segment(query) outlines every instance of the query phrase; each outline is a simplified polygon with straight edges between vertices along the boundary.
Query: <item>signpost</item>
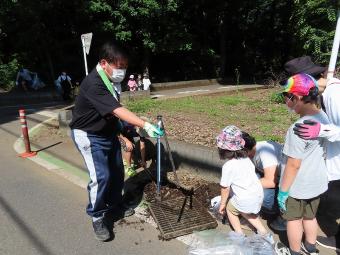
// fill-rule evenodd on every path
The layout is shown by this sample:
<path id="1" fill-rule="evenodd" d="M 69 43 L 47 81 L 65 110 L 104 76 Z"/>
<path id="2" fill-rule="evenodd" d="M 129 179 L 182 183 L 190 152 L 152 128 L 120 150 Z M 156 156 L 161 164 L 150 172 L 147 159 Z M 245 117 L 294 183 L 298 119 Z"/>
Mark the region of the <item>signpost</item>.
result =
<path id="1" fill-rule="evenodd" d="M 338 54 L 340 39 L 340 10 L 338 11 L 337 24 L 334 38 L 333 43 L 332 51 L 329 65 L 328 70 L 327 79 L 333 78 L 334 73 L 335 69 L 336 62 Z"/>
<path id="2" fill-rule="evenodd" d="M 86 33 L 81 35 L 81 39 L 83 48 L 83 54 L 84 58 L 85 70 L 86 75 L 88 75 L 87 61 L 86 56 L 87 55 L 89 54 L 90 47 L 93 33 Z"/>

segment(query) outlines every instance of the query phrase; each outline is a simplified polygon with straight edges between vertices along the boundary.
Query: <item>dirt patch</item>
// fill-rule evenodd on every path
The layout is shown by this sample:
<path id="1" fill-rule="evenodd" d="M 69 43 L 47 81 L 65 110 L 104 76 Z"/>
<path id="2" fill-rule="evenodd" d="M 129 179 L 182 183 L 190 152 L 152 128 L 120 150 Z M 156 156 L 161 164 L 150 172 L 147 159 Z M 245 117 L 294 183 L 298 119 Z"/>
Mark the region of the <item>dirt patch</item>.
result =
<path id="1" fill-rule="evenodd" d="M 220 195 L 220 187 L 218 183 L 209 182 L 187 170 L 183 169 L 183 170 L 177 172 L 178 178 L 181 186 L 192 187 L 193 189 L 193 195 L 204 207 L 208 208 L 210 204 L 210 200 L 214 197 Z M 172 175 L 168 175 L 172 180 L 169 181 L 164 185 L 160 187 L 160 195 L 162 200 L 166 200 L 173 199 L 180 197 L 184 198 L 186 194 L 189 194 L 188 189 L 182 189 L 176 186 L 172 181 L 174 179 Z M 144 191 L 144 196 L 146 201 L 151 202 L 155 201 L 157 192 L 157 188 L 155 182 L 146 184 Z"/>

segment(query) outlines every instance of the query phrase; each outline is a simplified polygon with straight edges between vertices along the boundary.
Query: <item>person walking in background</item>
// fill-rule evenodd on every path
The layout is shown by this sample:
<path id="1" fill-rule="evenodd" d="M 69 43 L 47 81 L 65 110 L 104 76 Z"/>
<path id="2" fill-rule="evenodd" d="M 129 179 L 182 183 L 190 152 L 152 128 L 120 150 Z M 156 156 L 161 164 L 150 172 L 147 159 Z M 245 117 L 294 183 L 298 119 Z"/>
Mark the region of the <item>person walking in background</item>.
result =
<path id="1" fill-rule="evenodd" d="M 231 235 L 237 236 L 241 238 L 245 236 L 241 228 L 239 216 L 244 217 L 250 224 L 256 228 L 258 234 L 263 235 L 270 243 L 274 242 L 273 237 L 262 224 L 258 215 L 263 201 L 263 189 L 259 180 L 255 172 L 255 168 L 248 156 L 244 147 L 245 143 L 241 130 L 234 126 L 226 126 L 217 137 L 216 140 L 220 158 L 223 160 L 227 160 L 222 167 L 222 176 L 220 181 L 221 191 L 221 201 L 219 211 L 222 216 L 226 212 L 230 223 L 234 230 Z"/>
<path id="2" fill-rule="evenodd" d="M 33 75 L 37 74 L 34 72 L 29 71 L 28 69 L 22 68 L 21 68 L 17 74 L 16 81 L 16 85 L 17 87 L 21 87 L 25 92 L 28 92 L 31 87 L 32 89 L 33 81 Z"/>
<path id="3" fill-rule="evenodd" d="M 119 103 L 117 94 L 113 87 L 111 82 L 115 83 L 119 83 L 124 79 L 128 65 L 128 58 L 125 50 L 113 42 L 107 42 L 101 48 L 97 65 L 83 80 L 80 87 L 80 92 L 76 99 L 71 123 L 70 123 L 72 138 L 77 148 L 83 157 L 89 174 L 90 180 L 88 185 L 88 189 L 89 202 L 86 211 L 91 218 L 94 231 L 96 238 L 101 241 L 106 241 L 115 237 L 110 224 L 112 220 L 132 215 L 134 210 L 126 206 L 123 202 L 122 192 L 124 184 L 124 169 L 122 160 L 121 147 L 118 138 L 121 126 L 120 119 L 138 127 L 144 128 L 150 137 L 162 136 L 165 133 L 157 127 L 141 119 L 124 107 Z"/>
<path id="4" fill-rule="evenodd" d="M 132 73 L 129 77 L 128 86 L 130 91 L 134 92 L 137 91 L 138 86 L 134 78 L 134 76 Z"/>
<path id="5" fill-rule="evenodd" d="M 145 90 L 149 90 L 151 83 L 151 82 L 147 73 L 144 73 L 143 75 L 143 79 L 142 81 L 143 85 L 143 89 Z"/>
<path id="6" fill-rule="evenodd" d="M 318 208 L 317 219 L 320 227 L 327 237 L 321 236 L 317 236 L 317 243 L 322 246 L 340 252 L 340 229 L 339 225 L 340 215 L 340 131 L 340 79 L 333 78 L 328 80 L 324 78 L 324 73 L 328 68 L 316 65 L 307 56 L 293 59 L 285 64 L 285 70 L 290 73 L 298 73 L 303 71 L 313 76 L 317 81 L 322 99 L 322 105 L 324 110 L 328 117 L 331 124 L 325 125 L 314 120 L 306 120 L 304 124 L 298 123 L 295 128 L 295 133 L 303 139 L 313 140 L 321 137 L 328 140 L 326 152 L 326 161 L 328 180 L 328 190 L 321 196 L 319 210 Z"/>
<path id="7" fill-rule="evenodd" d="M 71 94 L 71 90 L 73 87 L 72 83 L 71 78 L 64 70 L 57 79 L 57 83 L 61 85 L 60 86 L 62 90 L 62 96 L 64 100 L 69 100 L 71 99 L 70 94 Z"/>
<path id="8" fill-rule="evenodd" d="M 287 132 L 284 145 L 283 152 L 287 158 L 282 169 L 278 195 L 278 202 L 280 209 L 283 213 L 283 218 L 287 220 L 287 233 L 289 244 L 289 248 L 285 247 L 281 243 L 277 243 L 275 247 L 277 254 L 293 255 L 308 254 L 319 254 L 315 246 L 318 226 L 316 216 L 320 199 L 320 195 L 326 191 L 328 187 L 327 173 L 326 164 L 324 158 L 324 148 L 326 140 L 319 140 L 307 141 L 300 138 L 294 133 L 295 122 Z M 318 88 L 315 79 L 306 74 L 298 74 L 288 78 L 283 94 L 287 107 L 301 116 L 295 123 L 301 123 L 306 119 L 311 119 L 316 120 L 325 124 L 329 123 L 326 114 L 317 107 L 318 95 Z M 305 238 L 302 243 L 303 233 Z"/>

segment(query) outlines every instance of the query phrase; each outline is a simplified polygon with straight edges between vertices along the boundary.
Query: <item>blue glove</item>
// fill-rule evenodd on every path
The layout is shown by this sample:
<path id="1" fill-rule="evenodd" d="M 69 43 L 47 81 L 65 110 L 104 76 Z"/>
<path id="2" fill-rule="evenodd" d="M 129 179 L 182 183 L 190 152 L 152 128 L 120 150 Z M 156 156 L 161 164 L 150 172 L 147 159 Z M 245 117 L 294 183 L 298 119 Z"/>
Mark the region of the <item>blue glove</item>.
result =
<path id="1" fill-rule="evenodd" d="M 281 212 L 285 212 L 286 210 L 286 200 L 288 199 L 289 193 L 288 191 L 285 192 L 280 189 L 279 188 L 279 192 L 277 197 L 278 201 L 279 208 Z"/>
<path id="2" fill-rule="evenodd" d="M 144 127 L 143 127 L 145 131 L 146 131 L 149 136 L 154 138 L 158 136 L 162 136 L 164 135 L 164 131 L 156 126 L 149 123 L 150 122 L 145 122 Z"/>

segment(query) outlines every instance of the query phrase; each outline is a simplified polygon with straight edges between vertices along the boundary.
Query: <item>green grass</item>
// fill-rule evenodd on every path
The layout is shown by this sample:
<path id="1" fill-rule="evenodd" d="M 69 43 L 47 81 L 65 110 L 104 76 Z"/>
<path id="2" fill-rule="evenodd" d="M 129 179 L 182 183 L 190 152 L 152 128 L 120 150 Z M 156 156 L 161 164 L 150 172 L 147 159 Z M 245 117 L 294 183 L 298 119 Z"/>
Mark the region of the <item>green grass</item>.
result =
<path id="1" fill-rule="evenodd" d="M 200 125 L 200 118 L 208 119 L 211 126 L 220 129 L 227 125 L 233 124 L 248 132 L 254 136 L 259 140 L 274 140 L 282 143 L 288 127 L 296 120 L 297 116 L 288 113 L 284 104 L 276 102 L 280 100 L 273 100 L 273 98 L 278 99 L 275 95 L 281 90 L 274 88 L 270 89 L 262 89 L 251 91 L 237 91 L 233 93 L 228 92 L 218 95 L 208 96 L 196 96 L 164 100 L 154 100 L 150 99 L 139 101 L 131 101 L 126 104 L 128 108 L 139 115 L 155 116 L 158 114 L 165 116 L 174 116 L 181 115 L 193 119 L 197 118 L 197 125 Z"/>

